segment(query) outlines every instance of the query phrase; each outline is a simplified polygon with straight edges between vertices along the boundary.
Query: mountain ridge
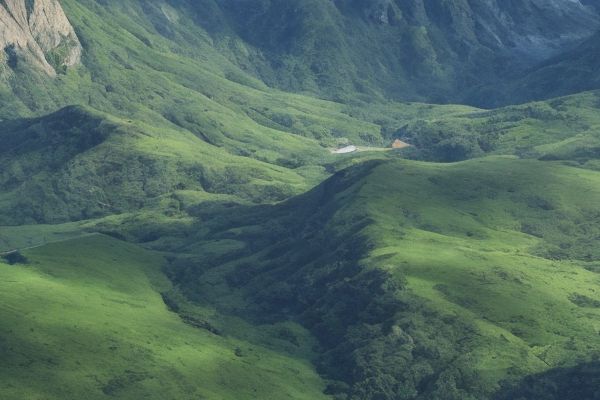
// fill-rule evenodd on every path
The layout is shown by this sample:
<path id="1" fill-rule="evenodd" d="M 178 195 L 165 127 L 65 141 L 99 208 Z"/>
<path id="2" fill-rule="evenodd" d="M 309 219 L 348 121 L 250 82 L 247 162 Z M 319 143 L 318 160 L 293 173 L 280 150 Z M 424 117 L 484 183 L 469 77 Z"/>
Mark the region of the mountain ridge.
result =
<path id="1" fill-rule="evenodd" d="M 23 24 L 22 38 L 35 41 L 36 54 L 8 46 L 0 80 L 0 277 L 0 350 L 9 360 L 0 366 L 0 397 L 107 400 L 219 399 L 442 400 L 580 400 L 595 388 L 600 350 L 600 211 L 600 91 L 582 91 L 595 86 L 599 9 L 589 0 L 408 0 L 37 0 L 0 2 L 0 13 L 20 9 L 20 19 L 0 19 L 0 28 Z M 75 45 L 47 54 L 36 40 L 50 44 L 63 27 Z M 31 16 L 60 5 L 54 22 Z M 466 103 L 511 106 L 489 109 L 453 104 Z M 558 93 L 570 96 L 514 105 Z M 70 67 L 63 62 L 80 52 L 80 62 Z M 336 154 L 339 148 L 356 149 L 350 154 Z M 391 148 L 397 139 L 410 146 Z"/>
<path id="2" fill-rule="evenodd" d="M 196 211 L 204 229 L 190 235 L 188 248 L 182 248 L 166 270 L 192 300 L 214 303 L 223 313 L 234 312 L 250 320 L 269 321 L 295 317 L 311 330 L 324 348 L 318 363 L 327 378 L 344 382 L 330 385 L 329 392 L 343 398 L 470 399 L 489 398 L 503 385 L 509 387 L 524 376 L 555 367 L 592 360 L 600 349 L 596 330 L 581 323 L 581 318 L 598 318 L 591 300 L 578 302 L 573 291 L 590 296 L 598 276 L 586 268 L 587 262 L 598 259 L 598 253 L 589 254 L 592 222 L 580 225 L 587 217 L 598 218 L 592 207 L 598 190 L 581 197 L 577 194 L 599 177 L 598 173 L 550 162 L 498 156 L 452 164 L 434 164 L 395 160 L 367 162 L 341 171 L 310 192 L 282 204 L 247 209 Z M 587 279 L 586 290 L 577 286 L 552 289 L 566 272 Z M 573 187 L 568 199 L 560 189 L 569 182 Z M 562 215 L 563 227 L 553 225 L 552 215 Z M 573 236 L 567 245 L 560 229 L 568 229 Z M 545 314 L 561 313 L 560 323 Z M 203 249 L 189 256 L 186 249 Z M 534 275 L 548 279 L 541 284 Z M 544 300 L 554 304 L 546 310 Z"/>
<path id="3" fill-rule="evenodd" d="M 52 69 L 64 73 L 67 67 L 78 63 L 82 48 L 79 43 L 83 31 L 91 29 L 79 16 L 85 14 L 89 23 L 95 13 L 118 17 L 132 32 L 125 32 L 124 45 L 134 38 L 150 49 L 160 43 L 198 60 L 210 53 L 211 61 L 219 59 L 220 69 L 227 72 L 229 78 L 253 86 L 266 84 L 279 89 L 336 100 L 344 103 L 397 100 L 442 103 L 465 103 L 487 106 L 506 104 L 502 87 L 523 77 L 529 69 L 571 50 L 600 28 L 600 12 L 578 1 L 530 0 L 516 4 L 490 0 L 484 3 L 464 0 L 450 4 L 439 0 L 433 2 L 384 0 L 320 2 L 270 0 L 266 1 L 173 0 L 154 3 L 138 0 L 122 6 L 112 2 L 71 4 L 69 0 L 45 0 L 34 2 L 34 17 L 46 8 L 52 11 L 53 19 L 66 40 L 59 43 L 55 33 L 42 35 L 42 42 L 53 45 L 36 52 L 35 63 L 52 76 Z M 94 54 L 84 54 L 83 70 L 93 71 L 94 80 L 106 78 L 106 72 L 98 73 L 98 64 L 109 61 Z M 44 97 L 60 97 L 64 84 L 50 83 L 42 76 L 35 85 Z M 139 52 L 127 44 L 130 50 L 108 52 L 111 58 L 118 57 L 117 63 L 129 68 L 126 58 Z M 545 98 L 543 90 L 532 78 L 532 88 L 522 95 L 523 101 Z M 19 76 L 5 68 L 14 77 L 8 90 L 19 98 Z M 12 0 L 8 4 L 26 16 L 24 0 Z M 44 27 L 43 32 L 54 32 L 46 19 L 42 24 L 34 23 L 33 28 Z M 7 22 L 3 26 L 15 26 L 14 20 L 3 6 Z M 79 32 L 76 34 L 60 8 L 61 4 Z M 22 52 L 20 44 L 8 52 Z M 551 79 L 545 86 L 557 85 Z M 582 89 L 591 89 L 582 82 Z M 105 83 L 110 88 L 114 83 Z"/>
<path id="4" fill-rule="evenodd" d="M 342 100 L 348 100 L 345 91 L 387 97 L 392 99 L 433 102 L 460 102 L 468 99 L 475 105 L 484 98 L 457 97 L 456 92 L 473 86 L 490 85 L 491 81 L 519 72 L 563 51 L 589 37 L 599 27 L 600 17 L 597 12 L 577 1 L 533 0 L 515 3 L 488 1 L 483 3 L 464 0 L 458 2 L 384 1 L 289 2 L 275 1 L 253 2 L 249 1 L 221 2 L 213 0 L 203 2 L 201 6 L 212 10 L 210 14 L 197 16 L 200 22 L 224 48 L 240 46 L 241 50 L 229 56 L 240 65 L 251 70 L 268 83 L 288 90 L 305 91 L 319 94 L 319 87 Z"/>

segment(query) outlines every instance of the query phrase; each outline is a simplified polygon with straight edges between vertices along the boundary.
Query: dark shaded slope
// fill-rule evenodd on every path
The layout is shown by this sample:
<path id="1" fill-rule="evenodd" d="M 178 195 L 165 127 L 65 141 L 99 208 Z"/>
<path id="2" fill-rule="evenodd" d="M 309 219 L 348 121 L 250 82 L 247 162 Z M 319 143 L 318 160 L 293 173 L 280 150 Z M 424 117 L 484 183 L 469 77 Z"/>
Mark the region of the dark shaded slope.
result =
<path id="1" fill-rule="evenodd" d="M 448 165 L 402 162 L 370 162 L 339 173 L 309 193 L 280 205 L 244 208 L 222 206 L 195 212 L 201 222 L 189 247 L 180 247 L 168 270 L 172 279 L 193 299 L 215 305 L 220 312 L 239 314 L 255 322 L 292 319 L 300 320 L 321 342 L 320 372 L 334 381 L 328 390 L 343 399 L 481 399 L 492 395 L 501 379 L 512 380 L 562 364 L 587 359 L 600 351 L 600 340 L 592 324 L 600 318 L 600 309 L 594 307 L 596 276 L 591 270 L 600 259 L 595 243 L 598 239 L 596 201 L 600 198 L 598 173 L 547 162 L 495 158 Z"/>
<path id="2" fill-rule="evenodd" d="M 34 168 L 39 169 L 47 168 L 51 170 L 57 169 L 71 157 L 84 152 L 100 144 L 109 137 L 116 128 L 115 124 L 110 124 L 103 115 L 82 107 L 72 106 L 63 109 L 46 117 L 31 119 L 6 121 L 1 123 L 0 130 L 2 134 L 2 147 L 0 153 L 5 156 L 9 155 L 19 157 L 47 148 L 55 153 L 47 154 Z"/>
<path id="3" fill-rule="evenodd" d="M 495 398 L 495 400 L 511 400 L 515 399 L 532 400 L 595 400 L 600 398 L 600 364 L 594 362 L 584 364 L 571 368 L 559 368 L 540 374 L 533 375 L 528 377 L 519 385 L 515 387 L 503 389 Z"/>
<path id="4" fill-rule="evenodd" d="M 499 97 L 497 101 L 491 101 L 488 105 L 525 102 L 534 99 L 546 99 L 600 88 L 600 31 L 577 47 L 547 61 L 530 70 L 523 76 L 510 83 L 503 96 Z"/>
<path id="5" fill-rule="evenodd" d="M 246 70 L 252 72 L 268 84 L 295 91 L 305 91 L 349 101 L 358 93 L 368 97 L 383 96 L 396 99 L 438 102 L 461 102 L 471 87 L 497 83 L 501 77 L 513 75 L 568 48 L 591 35 L 599 25 L 598 13 L 576 2 L 540 0 L 513 2 L 496 1 L 486 2 L 462 0 L 451 2 L 437 1 L 351 0 L 330 2 L 310 1 L 254 1 L 246 0 L 226 1 L 204 0 L 197 7 L 199 24 L 207 29 L 223 54 Z"/>
<path id="6" fill-rule="evenodd" d="M 376 222 L 351 200 L 381 162 L 371 162 L 339 173 L 309 193 L 292 200 L 283 206 L 239 209 L 228 212 L 224 220 L 214 219 L 214 215 L 225 215 L 213 210 L 210 215 L 201 211 L 199 216 L 213 231 L 207 235 L 216 246 L 232 237 L 233 230 L 241 229 L 234 239 L 244 241 L 246 250 L 217 255 L 207 248 L 212 257 L 201 263 L 190 264 L 186 259 L 172 261 L 169 274 L 193 299 L 212 302 L 224 313 L 240 312 L 255 323 L 273 322 L 296 317 L 321 341 L 320 370 L 331 382 L 325 393 L 341 398 L 372 399 L 427 398 L 444 392 L 448 388 L 440 380 L 453 381 L 455 395 L 464 400 L 471 390 L 480 394 L 485 390 L 477 382 L 477 373 L 460 371 L 465 366 L 459 357 L 468 348 L 460 344 L 461 338 L 473 328 L 457 320 L 434 319 L 437 313 L 412 294 L 401 277 L 362 261 L 374 247 L 366 231 Z"/>
<path id="7" fill-rule="evenodd" d="M 4 122 L 0 123 L 0 186 L 0 225 L 35 223 L 54 223 L 93 218 L 159 204 L 162 197 L 177 191 L 188 191 L 192 197 L 227 195 L 240 201 L 265 201 L 282 200 L 305 186 L 305 180 L 293 170 L 230 154 L 205 142 L 185 130 L 162 129 L 136 122 L 122 120 L 81 107 L 69 107 L 48 116 L 36 119 Z"/>

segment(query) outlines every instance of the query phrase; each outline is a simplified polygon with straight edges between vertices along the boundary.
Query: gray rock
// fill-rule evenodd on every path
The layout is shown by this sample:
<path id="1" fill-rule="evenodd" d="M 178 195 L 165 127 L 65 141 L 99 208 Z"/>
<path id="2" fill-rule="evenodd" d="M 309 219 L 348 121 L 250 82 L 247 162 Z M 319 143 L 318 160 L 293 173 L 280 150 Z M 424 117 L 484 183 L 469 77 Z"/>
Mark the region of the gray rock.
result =
<path id="1" fill-rule="evenodd" d="M 3 66 L 15 67 L 20 61 L 40 69 L 50 76 L 55 76 L 58 68 L 68 68 L 80 63 L 82 51 L 82 47 L 72 26 L 66 16 L 58 0 L 36 0 L 32 1 L 20 0 L 5 0 L 0 3 L 0 50 L 5 52 L 0 58 L 0 62 Z"/>

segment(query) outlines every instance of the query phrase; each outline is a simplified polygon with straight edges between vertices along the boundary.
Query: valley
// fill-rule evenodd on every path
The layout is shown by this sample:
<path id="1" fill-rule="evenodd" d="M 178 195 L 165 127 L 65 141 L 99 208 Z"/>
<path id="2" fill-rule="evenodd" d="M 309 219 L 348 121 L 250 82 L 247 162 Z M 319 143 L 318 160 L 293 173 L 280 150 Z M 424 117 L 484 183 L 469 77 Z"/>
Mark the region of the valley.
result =
<path id="1" fill-rule="evenodd" d="M 537 400 L 593 400 L 600 385 L 600 94 L 596 76 L 600 15 L 591 2 L 564 0 L 491 1 L 307 0 L 131 0 L 19 0 L 0 2 L 0 287 L 0 398 L 10 400 L 128 399 Z"/>

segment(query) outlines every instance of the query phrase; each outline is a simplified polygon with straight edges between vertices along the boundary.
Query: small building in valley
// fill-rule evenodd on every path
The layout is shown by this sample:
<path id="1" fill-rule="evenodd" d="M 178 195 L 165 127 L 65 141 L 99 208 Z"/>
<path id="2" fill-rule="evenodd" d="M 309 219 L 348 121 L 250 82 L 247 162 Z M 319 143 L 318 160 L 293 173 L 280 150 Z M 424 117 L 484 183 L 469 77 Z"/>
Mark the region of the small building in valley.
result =
<path id="1" fill-rule="evenodd" d="M 346 154 L 355 152 L 359 149 L 355 146 L 353 145 L 350 145 L 331 151 L 335 154 Z"/>
<path id="2" fill-rule="evenodd" d="M 411 145 L 399 139 L 396 139 L 392 144 L 392 148 L 395 149 L 402 149 L 410 146 Z"/>

